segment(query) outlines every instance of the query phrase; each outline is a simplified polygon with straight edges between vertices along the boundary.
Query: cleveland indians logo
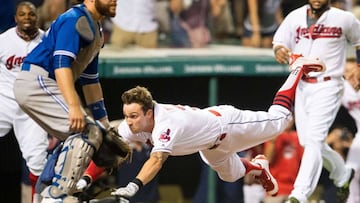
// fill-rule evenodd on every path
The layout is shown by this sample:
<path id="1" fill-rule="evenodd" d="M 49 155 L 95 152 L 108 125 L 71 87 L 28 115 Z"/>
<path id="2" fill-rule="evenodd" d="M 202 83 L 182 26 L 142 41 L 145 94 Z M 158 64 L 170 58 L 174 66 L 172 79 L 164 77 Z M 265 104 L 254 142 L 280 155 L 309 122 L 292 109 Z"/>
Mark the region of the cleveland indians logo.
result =
<path id="1" fill-rule="evenodd" d="M 170 129 L 167 129 L 164 133 L 163 131 L 159 137 L 159 141 L 165 143 L 170 141 Z"/>
<path id="2" fill-rule="evenodd" d="M 315 24 L 317 25 L 313 25 L 308 28 L 306 28 L 298 27 L 296 30 L 296 38 L 295 42 L 298 43 L 301 37 L 314 40 L 320 38 L 340 38 L 343 32 L 341 27 L 326 27 L 325 25 L 321 24 Z"/>
<path id="3" fill-rule="evenodd" d="M 22 63 L 25 57 L 18 56 L 14 55 L 10 56 L 6 61 L 6 68 L 9 70 L 13 69 L 15 65 L 16 66 L 20 66 Z"/>

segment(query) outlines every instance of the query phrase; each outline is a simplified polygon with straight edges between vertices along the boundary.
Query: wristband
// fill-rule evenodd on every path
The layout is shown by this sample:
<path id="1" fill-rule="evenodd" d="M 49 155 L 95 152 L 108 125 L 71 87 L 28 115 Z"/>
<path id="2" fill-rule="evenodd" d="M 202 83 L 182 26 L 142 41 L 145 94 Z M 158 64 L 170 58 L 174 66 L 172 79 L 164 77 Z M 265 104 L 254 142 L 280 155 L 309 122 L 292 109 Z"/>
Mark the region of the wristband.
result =
<path id="1" fill-rule="evenodd" d="M 139 189 L 143 187 L 143 183 L 140 179 L 136 178 L 131 181 L 132 182 L 139 186 Z"/>
<path id="2" fill-rule="evenodd" d="M 356 49 L 356 58 L 357 66 L 360 67 L 360 49 Z"/>
<path id="3" fill-rule="evenodd" d="M 91 111 L 92 115 L 93 116 L 95 120 L 99 120 L 107 116 L 107 112 L 105 108 L 104 100 L 102 98 L 101 100 L 94 103 L 88 105 L 89 110 Z"/>

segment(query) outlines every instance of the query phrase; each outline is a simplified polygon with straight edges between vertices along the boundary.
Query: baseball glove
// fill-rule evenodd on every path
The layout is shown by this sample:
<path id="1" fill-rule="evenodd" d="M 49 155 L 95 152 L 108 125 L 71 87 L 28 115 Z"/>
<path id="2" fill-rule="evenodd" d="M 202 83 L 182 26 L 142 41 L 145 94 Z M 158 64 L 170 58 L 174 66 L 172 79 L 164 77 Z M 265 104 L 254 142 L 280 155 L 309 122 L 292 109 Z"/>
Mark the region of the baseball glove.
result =
<path id="1" fill-rule="evenodd" d="M 93 157 L 93 160 L 96 165 L 100 167 L 111 168 L 116 168 L 122 164 L 124 162 L 128 160 L 131 160 L 132 154 L 132 150 L 127 143 L 123 140 L 121 134 L 120 136 L 114 127 L 112 127 L 105 132 L 105 136 L 104 136 L 102 144 L 100 146 L 99 150 L 96 151 Z"/>

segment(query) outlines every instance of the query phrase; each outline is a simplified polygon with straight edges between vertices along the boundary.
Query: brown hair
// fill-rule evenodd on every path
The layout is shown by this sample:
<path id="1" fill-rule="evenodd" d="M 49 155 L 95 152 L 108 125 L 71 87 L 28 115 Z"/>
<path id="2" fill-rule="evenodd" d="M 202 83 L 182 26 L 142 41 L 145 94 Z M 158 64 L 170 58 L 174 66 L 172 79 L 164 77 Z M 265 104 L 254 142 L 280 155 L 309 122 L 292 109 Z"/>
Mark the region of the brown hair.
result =
<path id="1" fill-rule="evenodd" d="M 128 90 L 123 93 L 121 97 L 123 104 L 127 104 L 136 103 L 140 104 L 142 107 L 143 112 L 146 113 L 149 109 L 153 109 L 154 105 L 154 102 L 152 96 L 150 92 L 147 88 L 139 86 L 135 86 L 137 87 Z"/>

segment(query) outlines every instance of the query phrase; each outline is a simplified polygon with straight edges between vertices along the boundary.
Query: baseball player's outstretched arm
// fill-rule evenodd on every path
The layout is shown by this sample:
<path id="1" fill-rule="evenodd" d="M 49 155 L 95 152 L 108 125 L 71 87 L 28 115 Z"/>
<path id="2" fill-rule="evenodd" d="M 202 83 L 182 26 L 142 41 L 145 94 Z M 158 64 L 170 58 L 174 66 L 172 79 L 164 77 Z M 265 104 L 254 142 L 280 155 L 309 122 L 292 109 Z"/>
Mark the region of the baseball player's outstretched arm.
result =
<path id="1" fill-rule="evenodd" d="M 126 187 L 119 188 L 115 191 L 110 194 L 113 195 L 117 195 L 125 197 L 131 197 L 136 194 L 137 191 L 144 185 L 151 181 L 156 175 L 160 170 L 162 168 L 163 164 L 167 159 L 169 155 L 169 153 L 165 152 L 155 152 L 151 153 L 150 158 L 146 161 L 135 179 L 129 183 Z"/>

